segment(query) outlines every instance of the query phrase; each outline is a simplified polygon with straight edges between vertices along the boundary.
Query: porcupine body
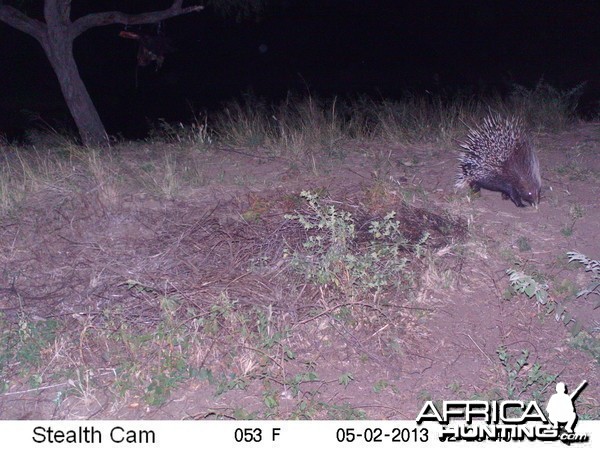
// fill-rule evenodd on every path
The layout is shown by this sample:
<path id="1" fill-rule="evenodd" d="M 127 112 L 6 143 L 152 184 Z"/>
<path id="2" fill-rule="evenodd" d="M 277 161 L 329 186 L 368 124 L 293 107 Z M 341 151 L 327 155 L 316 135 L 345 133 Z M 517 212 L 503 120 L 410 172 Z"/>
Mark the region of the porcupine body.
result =
<path id="1" fill-rule="evenodd" d="M 493 114 L 486 117 L 478 127 L 470 129 L 466 138 L 460 145 L 464 151 L 459 159 L 460 163 L 460 168 L 456 183 L 457 187 L 468 187 L 477 192 L 482 188 L 494 191 L 499 191 L 505 199 L 510 198 L 516 206 L 523 207 L 527 204 L 537 206 L 540 197 L 541 185 L 539 162 L 522 124 L 518 118 L 503 118 L 498 115 Z"/>

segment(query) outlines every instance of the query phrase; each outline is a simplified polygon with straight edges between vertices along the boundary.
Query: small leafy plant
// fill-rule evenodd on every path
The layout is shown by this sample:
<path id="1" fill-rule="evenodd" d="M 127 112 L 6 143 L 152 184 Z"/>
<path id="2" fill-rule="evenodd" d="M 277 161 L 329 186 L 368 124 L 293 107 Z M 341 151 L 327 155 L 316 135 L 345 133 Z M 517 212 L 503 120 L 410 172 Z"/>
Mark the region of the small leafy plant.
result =
<path id="1" fill-rule="evenodd" d="M 505 346 L 502 346 L 497 349 L 498 356 L 507 376 L 507 393 L 508 399 L 521 399 L 526 392 L 530 392 L 534 400 L 540 400 L 547 387 L 557 379 L 559 375 L 551 375 L 543 371 L 540 364 L 534 363 L 529 370 L 524 370 L 525 366 L 529 365 L 529 354 L 528 350 L 522 350 L 520 357 L 515 361 Z"/>
<path id="2" fill-rule="evenodd" d="M 571 334 L 577 334 L 581 328 L 580 324 L 567 309 L 564 302 L 559 302 L 550 298 L 548 292 L 549 287 L 546 283 L 542 283 L 538 281 L 531 276 L 519 271 L 508 269 L 507 272 L 512 288 L 518 293 L 524 294 L 530 299 L 535 297 L 536 301 L 540 304 L 546 306 L 546 311 L 548 315 L 554 313 L 556 322 L 561 322 L 566 326 L 573 322 L 575 322 L 571 330 Z"/>
<path id="3" fill-rule="evenodd" d="M 592 280 L 588 286 L 577 293 L 576 298 L 583 297 L 587 298 L 590 294 L 594 294 L 600 296 L 600 261 L 596 260 L 591 260 L 584 255 L 576 252 L 568 252 L 569 262 L 575 261 L 585 266 L 586 272 L 592 272 Z M 595 309 L 600 307 L 600 299 L 594 307 Z"/>
<path id="4" fill-rule="evenodd" d="M 382 220 L 371 220 L 364 243 L 359 243 L 356 221 L 349 212 L 339 210 L 333 205 L 324 206 L 318 195 L 304 190 L 301 195 L 308 203 L 309 211 L 284 216 L 286 219 L 299 222 L 307 232 L 307 239 L 302 245 L 303 251 L 286 248 L 285 256 L 291 258 L 292 268 L 305 275 L 308 281 L 321 285 L 330 285 L 350 294 L 378 291 L 395 284 L 399 285 L 409 260 L 405 255 L 410 248 L 416 256 L 421 256 L 429 234 L 425 233 L 416 244 L 410 245 L 401 232 L 400 224 L 395 218 L 395 212 L 388 213 Z"/>
<path id="5" fill-rule="evenodd" d="M 548 301 L 548 285 L 537 281 L 533 277 L 517 271 L 513 269 L 508 269 L 507 272 L 509 276 L 509 281 L 514 290 L 518 293 L 524 294 L 530 299 L 535 297 L 536 301 L 542 305 L 546 305 Z"/>
<path id="6" fill-rule="evenodd" d="M 517 292 L 525 295 L 529 298 L 535 298 L 538 303 L 545 306 L 548 314 L 554 313 L 556 321 L 560 321 L 566 326 L 572 324 L 570 331 L 574 338 L 582 331 L 582 323 L 573 316 L 567 309 L 566 303 L 580 297 L 588 298 L 591 294 L 600 295 L 600 261 L 589 259 L 585 255 L 575 252 L 568 252 L 569 262 L 575 261 L 584 265 L 587 271 L 592 272 L 592 281 L 583 289 L 578 292 L 571 298 L 567 298 L 562 301 L 555 300 L 550 298 L 548 292 L 549 288 L 547 284 L 539 282 L 531 276 L 519 271 L 512 269 L 508 269 L 507 272 L 511 286 Z M 594 307 L 595 309 L 600 307 L 600 300 Z"/>

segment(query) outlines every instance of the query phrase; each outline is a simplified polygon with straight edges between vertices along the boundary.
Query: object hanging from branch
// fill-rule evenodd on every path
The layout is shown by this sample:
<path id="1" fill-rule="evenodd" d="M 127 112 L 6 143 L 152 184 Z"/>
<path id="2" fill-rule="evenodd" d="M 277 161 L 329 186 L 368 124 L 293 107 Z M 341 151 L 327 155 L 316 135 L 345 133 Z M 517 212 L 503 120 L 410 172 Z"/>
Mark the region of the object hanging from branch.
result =
<path id="1" fill-rule="evenodd" d="M 141 67 L 149 65 L 153 60 L 156 64 L 156 70 L 160 69 L 164 61 L 166 53 L 172 52 L 174 50 L 167 37 L 160 35 L 151 35 L 126 31 L 121 31 L 118 36 L 128 39 L 132 39 L 138 41 L 139 45 L 137 56 L 137 65 Z"/>

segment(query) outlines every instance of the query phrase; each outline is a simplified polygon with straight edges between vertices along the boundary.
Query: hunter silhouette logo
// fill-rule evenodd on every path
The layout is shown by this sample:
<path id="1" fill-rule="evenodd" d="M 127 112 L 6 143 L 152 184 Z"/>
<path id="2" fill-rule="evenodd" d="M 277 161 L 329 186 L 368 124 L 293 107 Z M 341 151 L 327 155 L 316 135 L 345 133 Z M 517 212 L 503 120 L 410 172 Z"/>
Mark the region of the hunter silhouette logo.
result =
<path id="1" fill-rule="evenodd" d="M 576 398 L 587 385 L 587 381 L 583 381 L 572 394 L 568 394 L 566 385 L 562 382 L 556 383 L 556 391 L 549 399 L 545 414 L 536 401 L 525 402 L 517 400 L 491 401 L 477 400 L 461 400 L 445 401 L 439 406 L 430 401 L 426 402 L 416 419 L 417 425 L 429 421 L 436 422 L 442 426 L 439 436 L 440 441 L 481 441 L 485 440 L 498 441 L 532 441 L 536 440 L 549 441 L 559 440 L 567 444 L 589 441 L 590 436 L 586 434 L 575 434 L 574 429 L 577 419 L 574 403 Z"/>
<path id="2" fill-rule="evenodd" d="M 568 433 L 573 434 L 574 430 L 573 429 L 577 420 L 574 404 L 575 399 L 587 384 L 585 379 L 571 395 L 567 394 L 567 389 L 565 384 L 561 382 L 557 383 L 556 388 L 556 393 L 551 396 L 546 409 L 549 418 L 555 428 L 559 429 L 560 423 L 566 423 L 565 430 Z"/>

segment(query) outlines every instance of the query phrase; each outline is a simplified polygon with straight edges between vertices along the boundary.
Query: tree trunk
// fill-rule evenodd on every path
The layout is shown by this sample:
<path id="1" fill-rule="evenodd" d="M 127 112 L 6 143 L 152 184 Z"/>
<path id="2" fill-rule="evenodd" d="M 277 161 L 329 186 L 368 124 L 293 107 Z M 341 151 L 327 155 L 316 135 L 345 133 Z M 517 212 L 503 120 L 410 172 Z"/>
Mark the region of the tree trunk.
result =
<path id="1" fill-rule="evenodd" d="M 65 100 L 77 127 L 84 146 L 108 145 L 108 137 L 97 111 L 81 78 L 74 58 L 73 47 L 74 36 L 71 31 L 70 10 L 70 0 L 46 0 L 44 10 L 46 22 L 46 30 L 41 43 L 48 58 L 57 76 Z"/>
<path id="2" fill-rule="evenodd" d="M 67 105 L 74 120 L 84 145 L 108 145 L 108 137 L 102 122 L 87 90 L 80 76 L 73 54 L 73 42 L 66 29 L 49 31 L 48 37 L 43 44 L 45 52 L 56 74 Z"/>

